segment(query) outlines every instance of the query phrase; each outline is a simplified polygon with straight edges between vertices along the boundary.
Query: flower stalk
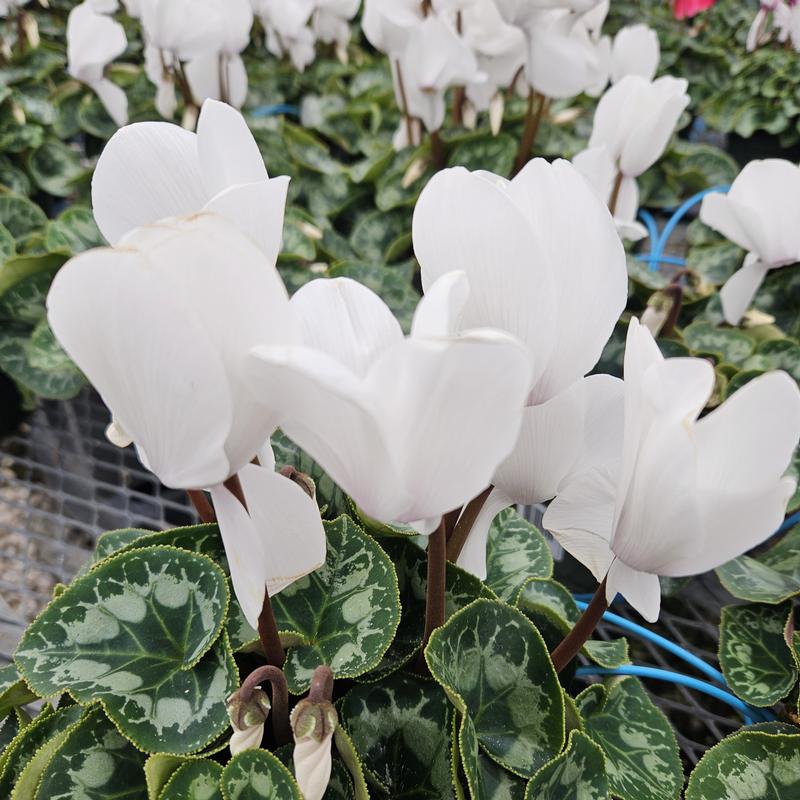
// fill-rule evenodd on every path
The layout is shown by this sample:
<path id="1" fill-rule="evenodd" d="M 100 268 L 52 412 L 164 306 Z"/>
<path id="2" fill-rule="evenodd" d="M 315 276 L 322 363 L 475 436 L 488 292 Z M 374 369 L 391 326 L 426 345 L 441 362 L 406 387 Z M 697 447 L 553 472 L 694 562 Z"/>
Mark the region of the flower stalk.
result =
<path id="1" fill-rule="evenodd" d="M 621 189 L 623 178 L 622 171 L 618 170 L 616 175 L 608 205 L 612 217 L 615 215 Z"/>
<path id="2" fill-rule="evenodd" d="M 606 596 L 606 581 L 605 577 L 598 587 L 591 601 L 575 625 L 562 641 L 551 653 L 551 659 L 558 674 L 570 663 L 593 633 L 609 606 Z"/>
<path id="3" fill-rule="evenodd" d="M 288 695 L 288 687 L 283 671 L 273 665 L 266 665 L 253 670 L 242 684 L 237 694 L 237 698 L 240 703 L 240 713 L 252 699 L 255 689 L 267 681 L 271 687 L 271 705 L 272 727 L 276 745 L 281 746 L 290 743 L 292 738 L 289 720 Z M 239 728 L 243 727 L 243 721 L 239 720 Z"/>
<path id="4" fill-rule="evenodd" d="M 433 631 L 444 624 L 446 608 L 445 602 L 447 550 L 445 517 L 443 517 L 436 531 L 429 536 L 427 552 L 427 575 L 425 625 L 418 666 L 421 671 L 425 671 L 427 667 L 424 658 L 424 650 Z"/>
<path id="5" fill-rule="evenodd" d="M 216 522 L 216 515 L 212 506 L 208 500 L 204 491 L 197 489 L 188 489 L 187 494 L 195 509 L 202 523 L 207 524 Z"/>
<path id="6" fill-rule="evenodd" d="M 544 115 L 550 103 L 549 99 L 530 88 L 529 92 L 525 126 L 515 162 L 514 174 L 519 173 L 528 161 Z M 534 104 L 537 96 L 539 100 L 538 104 Z M 534 105 L 537 106 L 534 112 Z"/>
<path id="7" fill-rule="evenodd" d="M 446 560 L 456 563 L 458 559 L 470 533 L 489 495 L 494 487 L 489 486 L 465 506 L 447 541 L 446 548 Z"/>

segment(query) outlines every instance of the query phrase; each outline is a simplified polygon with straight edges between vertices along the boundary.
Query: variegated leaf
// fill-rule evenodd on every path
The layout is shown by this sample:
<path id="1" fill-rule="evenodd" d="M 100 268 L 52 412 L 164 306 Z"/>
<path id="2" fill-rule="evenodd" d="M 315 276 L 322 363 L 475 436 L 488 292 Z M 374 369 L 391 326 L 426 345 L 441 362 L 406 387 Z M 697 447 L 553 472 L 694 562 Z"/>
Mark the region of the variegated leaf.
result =
<path id="1" fill-rule="evenodd" d="M 763 732 L 749 731 L 732 735 L 705 753 L 690 777 L 685 800 L 789 800 L 800 795 L 800 735 L 775 735 Z"/>
<path id="2" fill-rule="evenodd" d="M 376 667 L 392 641 L 400 620 L 400 604 L 395 571 L 387 554 L 348 517 L 342 516 L 332 522 L 326 522 L 327 551 L 325 564 L 313 573 L 296 581 L 273 598 L 273 607 L 280 632 L 299 636 L 304 643 L 289 648 L 284 669 L 291 692 L 298 694 L 307 690 L 315 667 L 328 664 L 337 678 L 356 677 Z"/>
<path id="3" fill-rule="evenodd" d="M 625 800 L 678 800 L 683 784 L 683 772 L 676 738 L 668 720 L 649 698 L 638 680 L 628 677 L 616 681 L 609 686 L 606 702 L 585 715 L 585 731 L 604 751 L 606 758 L 606 769 L 612 796 Z"/>
<path id="4" fill-rule="evenodd" d="M 287 768 L 271 753 L 261 749 L 246 751 L 232 758 L 222 772 L 221 784 L 225 800 L 303 800 L 302 796 L 295 780 Z"/>
<path id="5" fill-rule="evenodd" d="M 460 754 L 462 767 L 466 778 L 470 797 L 474 800 L 523 800 L 526 786 L 525 780 L 505 769 L 483 752 L 479 744 L 474 724 L 468 715 L 462 715 L 459 734 L 458 749 Z"/>
<path id="6" fill-rule="evenodd" d="M 24 683 L 15 665 L 10 664 L 0 668 L 0 718 L 2 718 L 14 708 L 25 705 L 36 699 L 36 695 Z"/>
<path id="7" fill-rule="evenodd" d="M 391 558 L 396 568 L 402 609 L 401 620 L 395 637 L 378 667 L 363 678 L 369 680 L 376 680 L 398 669 L 410 661 L 419 650 L 424 633 L 427 580 L 427 558 L 424 550 L 416 542 L 397 538 L 391 539 L 383 538 L 380 544 Z M 491 598 L 493 594 L 478 578 L 448 561 L 446 568 L 446 619 L 479 597 Z"/>
<path id="8" fill-rule="evenodd" d="M 532 578 L 525 583 L 517 598 L 517 605 L 537 626 L 543 628 L 543 622 L 548 623 L 557 630 L 559 640 L 577 623 L 581 613 L 571 594 L 562 584 L 550 579 Z M 583 654 L 602 667 L 613 668 L 629 662 L 628 644 L 624 636 L 608 641 L 589 639 L 582 648 Z"/>
<path id="9" fill-rule="evenodd" d="M 224 699 L 235 687 L 237 677 L 226 636 L 218 637 L 227 612 L 228 592 L 224 572 L 206 557 L 171 547 L 153 547 L 123 552 L 97 565 L 54 600 L 26 631 L 14 658 L 29 684 L 44 697 L 66 690 L 80 702 L 100 701 L 119 729 L 144 751 L 194 752 L 209 743 L 228 725 Z"/>
<path id="10" fill-rule="evenodd" d="M 78 724 L 70 729 L 43 771 L 32 800 L 110 800 L 137 800 L 145 796 L 144 755 L 119 733 L 100 707 L 92 708 Z"/>
<path id="11" fill-rule="evenodd" d="M 222 767 L 214 761 L 204 759 L 189 761 L 177 769 L 172 775 L 160 794 L 158 800 L 223 800 L 220 783 L 222 774 Z"/>
<path id="12" fill-rule="evenodd" d="M 721 582 L 735 597 L 752 602 L 778 604 L 800 593 L 800 525 L 796 525 L 766 552 L 756 557 L 742 556 L 724 564 L 716 570 Z"/>
<path id="13" fill-rule="evenodd" d="M 85 710 L 77 705 L 54 711 L 47 705 L 44 710 L 28 725 L 19 732 L 9 745 L 0 759 L 0 797 L 10 797 L 12 790 L 27 765 L 38 751 L 49 742 L 53 742 L 57 737 L 71 726 L 79 722 Z"/>
<path id="14" fill-rule="evenodd" d="M 577 797 L 583 800 L 607 800 L 609 792 L 608 778 L 606 774 L 604 753 L 586 734 L 574 730 L 570 735 L 567 750 L 541 769 L 529 782 L 524 800 L 573 800 Z"/>
<path id="15" fill-rule="evenodd" d="M 357 686 L 346 695 L 341 704 L 340 720 L 350 735 L 367 773 L 368 780 L 389 796 L 421 800 L 443 800 L 453 797 L 449 766 L 450 744 L 449 737 L 451 708 L 443 691 L 435 682 L 405 673 L 394 673 L 379 684 Z"/>
<path id="16" fill-rule="evenodd" d="M 774 704 L 788 694 L 797 681 L 798 670 L 784 636 L 784 629 L 791 611 L 790 603 L 776 606 L 753 604 L 744 606 L 726 606 L 722 611 L 719 654 L 722 671 L 731 689 L 741 698 L 752 705 L 766 707 Z"/>
<path id="17" fill-rule="evenodd" d="M 551 578 L 553 569 L 553 561 L 550 549 L 542 533 L 531 523 L 526 520 L 512 507 L 498 513 L 490 527 L 487 548 L 487 574 L 485 583 L 502 599 L 510 603 L 528 578 Z"/>
<path id="18" fill-rule="evenodd" d="M 432 674 L 443 687 L 459 712 L 471 716 L 479 742 L 485 751 L 501 765 L 527 778 L 560 751 L 565 739 L 565 724 L 563 694 L 544 641 L 530 621 L 519 611 L 499 601 L 478 600 L 457 613 L 442 627 L 434 631 L 425 652 L 427 662 Z"/>

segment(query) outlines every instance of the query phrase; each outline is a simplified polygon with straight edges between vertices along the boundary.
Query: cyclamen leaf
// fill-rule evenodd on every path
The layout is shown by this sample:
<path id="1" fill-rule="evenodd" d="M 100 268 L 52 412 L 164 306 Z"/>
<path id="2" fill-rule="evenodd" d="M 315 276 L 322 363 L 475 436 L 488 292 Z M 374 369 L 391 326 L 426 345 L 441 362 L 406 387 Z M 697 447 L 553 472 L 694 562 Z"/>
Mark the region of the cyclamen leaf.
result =
<path id="1" fill-rule="evenodd" d="M 797 681 L 798 670 L 784 636 L 784 630 L 787 619 L 792 612 L 789 604 L 778 606 L 753 605 L 741 606 L 728 606 L 722 609 L 722 617 L 720 627 L 720 662 L 723 673 L 731 689 L 741 698 L 752 705 L 765 707 L 772 705 L 788 694 Z"/>
<path id="2" fill-rule="evenodd" d="M 273 598 L 273 607 L 279 631 L 300 637 L 303 643 L 289 648 L 284 669 L 290 691 L 298 695 L 308 689 L 314 669 L 323 664 L 329 665 L 337 678 L 358 677 L 376 666 L 390 645 L 399 624 L 400 606 L 396 574 L 387 554 L 348 517 L 342 516 L 333 522 L 324 522 L 328 544 L 325 564 L 315 572 L 296 581 Z"/>
<path id="3" fill-rule="evenodd" d="M 221 766 L 214 761 L 206 760 L 192 760 L 178 768 L 173 774 L 160 794 L 158 800 L 223 800 L 220 783 L 223 770 Z"/>
<path id="4" fill-rule="evenodd" d="M 686 793 L 686 800 L 771 800 L 785 800 L 800 795 L 800 735 L 773 735 L 768 733 L 747 731 L 730 736 L 706 752 L 691 774 Z"/>
<path id="5" fill-rule="evenodd" d="M 742 556 L 726 563 L 716 570 L 718 577 L 725 588 L 738 598 L 754 602 L 778 604 L 800 593 L 800 524 L 792 528 L 774 545 L 764 553 L 756 557 Z"/>
<path id="6" fill-rule="evenodd" d="M 66 690 L 80 702 L 100 701 L 119 729 L 144 751 L 192 752 L 208 744 L 228 726 L 225 699 L 236 686 L 237 677 L 226 636 L 217 641 L 228 608 L 227 581 L 221 569 L 206 557 L 169 547 L 152 547 L 124 552 L 101 563 L 71 585 L 45 609 L 24 634 L 14 658 L 29 684 L 44 697 Z"/>
<path id="7" fill-rule="evenodd" d="M 524 780 L 505 769 L 484 753 L 479 744 L 474 724 L 468 714 L 461 717 L 458 747 L 462 765 L 469 789 L 470 797 L 474 800 L 524 800 L 526 784 Z"/>
<path id="8" fill-rule="evenodd" d="M 25 705 L 36 699 L 36 694 L 30 691 L 23 681 L 17 669 L 12 663 L 0 668 L 0 718 L 5 717 L 13 708 Z"/>
<path id="9" fill-rule="evenodd" d="M 451 708 L 443 691 L 435 682 L 407 674 L 395 673 L 379 684 L 357 686 L 344 697 L 341 704 L 341 722 L 348 732 L 372 782 L 391 797 L 402 797 L 415 800 L 443 800 L 453 797 L 449 766 L 450 744 L 449 737 Z"/>
<path id="10" fill-rule="evenodd" d="M 457 613 L 442 627 L 434 630 L 424 654 L 432 675 L 443 687 L 459 712 L 471 716 L 480 746 L 498 763 L 523 777 L 529 777 L 560 751 L 565 739 L 563 694 L 544 641 L 530 621 L 519 611 L 499 601 L 477 600 Z"/>
<path id="11" fill-rule="evenodd" d="M 552 555 L 545 539 L 536 526 L 526 520 L 513 508 L 508 508 L 497 515 L 490 526 L 487 550 L 487 576 L 485 582 L 503 601 L 512 602 L 524 582 L 529 578 L 551 578 L 553 569 Z"/>
<path id="12" fill-rule="evenodd" d="M 678 800 L 683 784 L 683 772 L 676 738 L 668 720 L 649 698 L 640 683 L 635 678 L 623 678 L 610 686 L 605 704 L 585 717 L 585 733 L 603 748 L 606 758 L 606 769 L 612 796 L 625 800 Z"/>
<path id="13" fill-rule="evenodd" d="M 303 800 L 298 785 L 289 771 L 275 756 L 264 750 L 247 750 L 232 758 L 222 772 L 221 786 L 225 800 Z"/>
<path id="14" fill-rule="evenodd" d="M 584 734 L 574 730 L 570 735 L 567 750 L 541 769 L 528 784 L 525 796 L 526 800 L 572 800 L 578 796 L 583 800 L 608 800 L 609 787 L 605 767 L 605 758 L 600 747 Z"/>
<path id="15" fill-rule="evenodd" d="M 99 707 L 92 708 L 79 724 L 71 728 L 42 773 L 33 800 L 110 800 L 108 798 L 137 800 L 145 795 L 144 755 L 121 735 Z"/>

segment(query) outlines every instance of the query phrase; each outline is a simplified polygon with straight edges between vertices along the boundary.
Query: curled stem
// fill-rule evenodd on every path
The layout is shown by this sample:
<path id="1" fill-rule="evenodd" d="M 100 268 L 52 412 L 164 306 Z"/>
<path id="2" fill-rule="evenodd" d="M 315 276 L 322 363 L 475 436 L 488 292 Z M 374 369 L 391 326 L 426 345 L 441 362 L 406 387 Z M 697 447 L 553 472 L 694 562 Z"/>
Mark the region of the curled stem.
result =
<path id="1" fill-rule="evenodd" d="M 466 505 L 453 529 L 446 546 L 446 559 L 455 563 L 458 559 L 469 535 L 489 495 L 494 487 L 490 485 Z"/>
<path id="2" fill-rule="evenodd" d="M 331 702 L 333 693 L 334 677 L 332 670 L 328 665 L 321 665 L 315 669 L 312 678 L 309 691 L 308 698 L 312 703 L 317 704 L 324 702 Z"/>
<path id="3" fill-rule="evenodd" d="M 606 598 L 606 579 L 604 578 L 595 593 L 591 601 L 572 629 L 551 653 L 551 659 L 557 673 L 561 672 L 579 652 L 581 648 L 590 637 L 594 631 L 608 608 L 608 602 Z"/>
<path id="4" fill-rule="evenodd" d="M 251 672 L 242 684 L 239 694 L 244 703 L 249 702 L 255 689 L 264 682 L 269 682 L 271 686 L 271 713 L 272 727 L 276 745 L 281 746 L 292 741 L 292 737 L 289 720 L 288 688 L 285 676 L 282 670 L 272 665 L 264 665 Z"/>

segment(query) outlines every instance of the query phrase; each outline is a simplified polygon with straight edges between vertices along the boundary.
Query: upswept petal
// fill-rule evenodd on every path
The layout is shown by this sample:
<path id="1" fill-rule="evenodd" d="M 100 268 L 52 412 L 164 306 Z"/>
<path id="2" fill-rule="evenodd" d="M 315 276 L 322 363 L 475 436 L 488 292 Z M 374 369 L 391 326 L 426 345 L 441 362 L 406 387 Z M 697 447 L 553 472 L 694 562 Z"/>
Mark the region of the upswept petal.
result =
<path id="1" fill-rule="evenodd" d="M 624 414 L 625 386 L 623 381 L 610 375 L 597 374 L 586 377 L 580 382 L 584 393 L 584 414 L 583 443 L 576 468 L 580 470 L 613 464 L 621 464 L 624 430 Z"/>
<path id="2" fill-rule="evenodd" d="M 486 559 L 489 530 L 496 515 L 506 508 L 514 504 L 512 499 L 499 489 L 494 487 L 488 496 L 475 521 L 457 560 L 457 565 L 483 580 L 487 577 L 487 571 Z"/>
<path id="3" fill-rule="evenodd" d="M 416 338 L 429 337 L 445 337 L 455 335 L 461 327 L 460 323 L 470 292 L 469 282 L 465 273 L 458 269 L 439 277 L 429 288 L 418 304 L 413 317 L 411 335 Z"/>
<path id="4" fill-rule="evenodd" d="M 248 377 L 253 390 L 269 408 L 282 412 L 281 429 L 295 442 L 314 457 L 331 477 L 368 514 L 382 521 L 399 520 L 412 501 L 406 492 L 402 475 L 395 466 L 392 451 L 385 438 L 375 411 L 376 402 L 355 375 L 328 355 L 308 348 L 288 348 L 261 346 L 252 350 L 248 362 Z"/>
<path id="5" fill-rule="evenodd" d="M 292 309 L 302 328 L 302 340 L 305 346 L 313 348 L 334 358 L 356 376 L 364 377 L 382 353 L 403 340 L 403 334 L 399 324 L 389 308 L 378 295 L 362 284 L 349 278 L 321 279 L 308 282 L 294 294 L 290 302 Z"/>
<path id="6" fill-rule="evenodd" d="M 703 573 L 717 567 L 757 546 L 773 535 L 783 521 L 787 506 L 796 489 L 796 479 L 785 477 L 757 490 L 737 493 L 725 490 L 703 492 L 701 496 L 702 512 L 704 525 L 701 533 L 678 544 L 670 553 L 666 553 L 662 562 L 658 565 L 660 575 L 679 577 Z"/>
<path id="7" fill-rule="evenodd" d="M 637 570 L 630 567 L 619 559 L 615 559 L 608 573 L 606 589 L 606 598 L 610 604 L 618 593 L 650 623 L 656 622 L 659 616 L 661 601 L 661 591 L 658 575 Z"/>
<path id="8" fill-rule="evenodd" d="M 274 264 L 267 261 L 260 249 L 231 223 L 219 215 L 204 213 L 136 230 L 123 239 L 125 245 L 142 249 L 149 257 L 158 277 L 175 296 L 185 295 L 221 355 L 235 403 L 233 423 L 226 447 L 232 470 L 237 471 L 252 458 L 277 425 L 277 416 L 267 405 L 262 407 L 247 389 L 244 376 L 246 354 L 255 345 L 265 343 L 291 345 L 298 341 L 299 335 L 286 290 Z M 224 286 L 225 303 L 220 303 L 220 286 Z"/>
<path id="9" fill-rule="evenodd" d="M 720 299 L 725 320 L 732 325 L 737 325 L 751 304 L 766 276 L 769 268 L 761 261 L 756 253 L 749 253 L 745 258 L 742 267 L 729 278 L 720 290 Z"/>
<path id="10" fill-rule="evenodd" d="M 203 209 L 224 216 L 252 239 L 260 248 L 270 264 L 276 264 L 282 245 L 284 215 L 289 182 L 288 176 L 280 176 L 275 178 L 250 184 L 236 185 L 224 190 L 208 202 Z"/>
<path id="11" fill-rule="evenodd" d="M 208 197 L 212 197 L 233 185 L 254 183 L 268 180 L 268 173 L 257 144 L 240 112 L 226 104 L 215 100 L 206 100 L 201 111 L 197 128 L 197 150 L 204 186 Z"/>
<path id="12" fill-rule="evenodd" d="M 584 438 L 583 421 L 586 408 L 583 378 L 567 389 L 541 404 L 528 406 L 524 409 L 522 427 L 513 451 L 500 465 L 494 475 L 493 483 L 502 490 L 517 503 L 531 505 L 548 500 L 555 496 L 560 483 L 574 467 L 581 454 Z"/>
<path id="13" fill-rule="evenodd" d="M 511 337 L 496 331 L 473 331 L 451 340 L 407 339 L 384 354 L 366 378 L 373 394 L 381 397 L 381 417 L 388 445 L 398 460 L 398 467 L 413 503 L 402 522 L 439 515 L 468 501 L 488 485 L 497 466 L 510 453 L 519 432 L 529 379 L 528 357 L 525 348 Z"/>
<path id="14" fill-rule="evenodd" d="M 545 245 L 550 263 L 557 265 L 558 277 L 555 283 L 558 314 L 556 322 L 556 341 L 545 371 L 535 387 L 536 398 L 549 398 L 564 390 L 594 367 L 626 304 L 628 281 L 625 253 L 609 210 L 577 169 L 567 161 L 557 160 L 551 164 L 543 159 L 534 159 L 511 181 L 508 191 L 537 231 L 539 238 Z"/>
<path id="15" fill-rule="evenodd" d="M 423 288 L 427 290 L 441 275 L 456 268 L 466 272 L 470 287 L 470 296 L 463 313 L 462 324 L 465 328 L 493 326 L 514 334 L 528 347 L 533 368 L 532 385 L 543 372 L 555 342 L 556 313 L 554 267 L 549 261 L 546 248 L 523 212 L 509 194 L 506 181 L 499 177 L 473 174 L 459 167 L 441 171 L 430 180 L 418 200 L 413 219 L 413 236 L 415 253 L 421 265 Z"/>
<path id="16" fill-rule="evenodd" d="M 123 89 L 107 79 L 104 78 L 91 85 L 109 115 L 118 127 L 126 125 L 128 121 L 128 102 L 127 95 Z"/>
<path id="17" fill-rule="evenodd" d="M 726 194 L 715 192 L 704 197 L 700 209 L 700 218 L 703 223 L 714 229 L 730 240 L 748 251 L 755 251 L 762 236 L 754 237 L 751 229 L 760 226 L 760 222 L 754 219 L 753 211 Z"/>
<path id="18" fill-rule="evenodd" d="M 774 371 L 763 375 L 749 382 L 711 413 L 697 423 L 696 428 L 698 455 L 698 487 L 700 491 L 718 489 L 732 494 L 764 488 L 779 479 L 790 465 L 800 434 L 800 391 L 794 379 L 784 372 Z"/>
<path id="19" fill-rule="evenodd" d="M 564 483 L 555 499 L 549 504 L 543 519 L 543 527 L 552 533 L 561 546 L 588 569 L 599 582 L 605 577 L 614 558 L 609 542 L 611 537 L 615 505 L 616 475 L 608 469 L 597 468 L 574 474 Z"/>
<path id="20" fill-rule="evenodd" d="M 297 483 L 267 468 L 248 464 L 239 473 L 242 488 L 248 504 L 249 514 L 263 543 L 268 559 L 264 566 L 263 578 L 271 595 L 275 595 L 299 578 L 312 572 L 324 564 L 326 553 L 326 537 L 317 504 Z"/>
<path id="21" fill-rule="evenodd" d="M 648 80 L 652 80 L 658 68 L 660 57 L 660 47 L 657 32 L 643 24 L 638 24 L 622 28 L 615 36 L 612 49 L 611 80 L 615 83 L 626 75 L 632 74 L 639 75 Z"/>
<path id="22" fill-rule="evenodd" d="M 97 389 L 119 425 L 133 438 L 148 464 L 165 485 L 177 488 L 200 487 L 218 483 L 230 473 L 224 447 L 232 422 L 232 399 L 224 367 L 199 317 L 167 289 L 143 256 L 134 252 L 97 249 L 78 256 L 66 264 L 55 277 L 48 296 L 48 318 L 56 338 Z"/>
<path id="23" fill-rule="evenodd" d="M 129 231 L 165 218 L 193 213 L 202 207 L 208 198 L 202 182 L 195 135 L 173 124 L 157 122 L 141 122 L 121 128 L 109 140 L 98 161 L 92 181 L 92 203 L 95 219 L 102 233 L 111 244 L 115 244 Z"/>
<path id="24" fill-rule="evenodd" d="M 592 132 L 588 144 L 589 148 L 605 146 L 613 163 L 618 162 L 630 131 L 637 124 L 643 103 L 643 98 L 649 87 L 649 82 L 639 76 L 630 75 L 623 78 L 608 89 L 599 100 L 594 116 Z"/>

